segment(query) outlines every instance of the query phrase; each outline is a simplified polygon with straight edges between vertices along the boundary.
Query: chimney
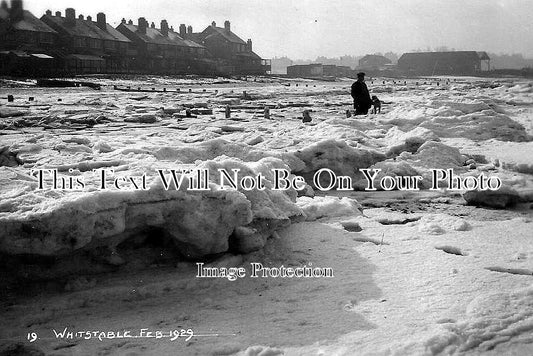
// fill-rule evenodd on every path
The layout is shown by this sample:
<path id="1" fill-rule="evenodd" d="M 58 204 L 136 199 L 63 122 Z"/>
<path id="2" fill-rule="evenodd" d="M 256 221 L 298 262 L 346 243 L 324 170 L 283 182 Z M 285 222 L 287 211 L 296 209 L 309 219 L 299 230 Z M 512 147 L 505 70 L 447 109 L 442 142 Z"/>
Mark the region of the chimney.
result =
<path id="1" fill-rule="evenodd" d="M 252 52 L 252 41 L 253 40 L 249 39 L 247 41 L 247 51 Z"/>
<path id="2" fill-rule="evenodd" d="M 138 32 L 142 34 L 146 34 L 147 22 L 145 18 L 143 17 L 142 17 L 138 19 Z"/>
<path id="3" fill-rule="evenodd" d="M 52 14 L 51 10 L 47 10 L 46 13 L 47 16 L 51 16 Z"/>
<path id="4" fill-rule="evenodd" d="M 19 21 L 23 19 L 23 4 L 22 0 L 12 0 L 11 2 L 10 17 L 13 22 Z"/>
<path id="5" fill-rule="evenodd" d="M 57 17 L 61 17 L 61 12 L 60 11 L 56 11 L 55 16 Z"/>
<path id="6" fill-rule="evenodd" d="M 103 12 L 99 12 L 97 15 L 97 26 L 101 29 L 105 31 L 107 31 L 107 27 L 106 16 Z"/>
<path id="7" fill-rule="evenodd" d="M 66 22 L 67 24 L 72 26 L 75 25 L 75 9 L 71 8 L 67 8 L 65 11 Z"/>
<path id="8" fill-rule="evenodd" d="M 150 27 L 153 28 L 155 28 L 155 24 L 156 23 L 152 22 Z"/>
<path id="9" fill-rule="evenodd" d="M 231 28 L 230 27 L 230 21 L 226 20 L 224 23 L 224 27 L 227 32 L 230 32 Z"/>
<path id="10" fill-rule="evenodd" d="M 78 17 L 78 19 L 83 20 L 84 20 L 84 17 L 81 13 Z"/>
<path id="11" fill-rule="evenodd" d="M 90 16 L 87 16 L 87 19 L 86 17 L 87 21 L 93 22 L 92 21 L 92 16 L 88 15 Z"/>
<path id="12" fill-rule="evenodd" d="M 216 23 L 214 20 L 211 25 L 212 27 L 216 27 Z"/>
<path id="13" fill-rule="evenodd" d="M 128 22 L 129 25 L 133 25 L 133 22 L 130 18 Z"/>
<path id="14" fill-rule="evenodd" d="M 168 23 L 167 20 L 162 20 L 160 26 L 161 32 L 163 36 L 168 37 L 169 29 Z"/>
<path id="15" fill-rule="evenodd" d="M 186 35 L 186 25 L 184 24 L 180 24 L 179 29 L 180 36 L 183 37 Z"/>
<path id="16" fill-rule="evenodd" d="M 194 34 L 193 33 L 193 29 L 191 25 L 190 24 L 187 28 L 187 33 L 190 35 Z"/>
<path id="17" fill-rule="evenodd" d="M 126 19 L 124 18 L 122 18 L 121 23 L 124 24 L 126 23 Z"/>

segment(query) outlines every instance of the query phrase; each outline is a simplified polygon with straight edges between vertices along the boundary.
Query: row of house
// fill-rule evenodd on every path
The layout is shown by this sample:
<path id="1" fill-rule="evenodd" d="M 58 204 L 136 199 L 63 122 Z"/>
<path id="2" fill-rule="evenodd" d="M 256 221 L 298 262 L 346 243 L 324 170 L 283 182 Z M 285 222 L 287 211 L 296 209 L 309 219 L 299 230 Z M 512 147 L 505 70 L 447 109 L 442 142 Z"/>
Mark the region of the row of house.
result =
<path id="1" fill-rule="evenodd" d="M 251 39 L 244 41 L 232 31 L 230 22 L 226 21 L 223 28 L 217 27 L 215 21 L 200 33 L 194 33 L 192 27 L 181 23 L 177 31 L 164 19 L 156 26 L 155 22 L 149 23 L 144 16 L 135 21 L 123 19 L 116 28 L 108 24 L 105 13 L 98 13 L 94 19 L 90 16 L 76 15 L 75 9 L 71 8 L 66 9 L 65 13 L 48 11 L 39 19 L 24 8 L 22 0 L 11 0 L 11 7 L 3 0 L 0 4 L 0 74 L 26 75 L 110 73 L 199 74 L 267 74 L 270 70 L 270 61 L 263 59 L 253 51 Z"/>
<path id="2" fill-rule="evenodd" d="M 340 77 L 340 76 L 351 77 L 355 77 L 357 72 L 364 71 L 372 75 L 412 76 L 429 75 L 475 75 L 481 72 L 490 70 L 490 58 L 486 52 L 464 51 L 455 51 L 451 52 L 425 52 L 405 53 L 399 58 L 398 62 L 395 66 L 390 59 L 380 55 L 366 55 L 359 60 L 359 66 L 353 70 L 348 67 L 329 65 L 325 65 L 318 63 L 303 65 L 287 66 L 287 75 L 290 77 L 297 77 L 320 78 L 331 76 Z"/>

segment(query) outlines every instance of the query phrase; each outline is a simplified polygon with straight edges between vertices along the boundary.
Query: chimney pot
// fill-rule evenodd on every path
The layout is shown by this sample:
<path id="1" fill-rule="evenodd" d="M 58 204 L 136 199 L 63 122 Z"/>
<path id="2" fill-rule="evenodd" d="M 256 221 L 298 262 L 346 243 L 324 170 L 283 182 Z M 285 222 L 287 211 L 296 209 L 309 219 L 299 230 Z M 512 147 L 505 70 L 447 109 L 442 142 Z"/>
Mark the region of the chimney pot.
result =
<path id="1" fill-rule="evenodd" d="M 130 18 L 128 22 L 129 25 L 133 25 L 133 22 Z"/>
<path id="2" fill-rule="evenodd" d="M 84 20 L 84 17 L 81 13 L 78 17 L 78 19 L 83 20 Z"/>
<path id="3" fill-rule="evenodd" d="M 69 19 L 75 19 L 75 9 L 71 8 L 67 8 L 65 11 L 65 17 Z"/>
<path id="4" fill-rule="evenodd" d="M 187 28 L 187 30 L 188 34 L 192 34 L 193 33 L 193 29 L 191 25 L 190 24 Z"/>
<path id="5" fill-rule="evenodd" d="M 214 20 L 211 25 L 213 26 L 211 27 L 216 27 L 216 23 Z"/>
<path id="6" fill-rule="evenodd" d="M 145 18 L 143 17 L 142 17 L 138 19 L 138 32 L 142 34 L 146 34 L 147 22 Z"/>
<path id="7" fill-rule="evenodd" d="M 186 25 L 184 24 L 180 24 L 179 28 L 179 32 L 181 37 L 185 36 L 186 32 Z"/>
<path id="8" fill-rule="evenodd" d="M 169 29 L 168 22 L 166 20 L 162 20 L 160 25 L 161 25 L 160 27 L 162 35 L 166 37 L 168 36 Z M 155 28 L 155 25 L 154 26 Z"/>
<path id="9" fill-rule="evenodd" d="M 107 31 L 107 27 L 106 16 L 103 12 L 99 12 L 97 15 L 97 26 L 101 29 L 105 31 Z"/>
<path id="10" fill-rule="evenodd" d="M 92 16 L 88 15 L 90 16 L 87 16 L 87 19 L 86 17 L 87 21 L 93 22 L 92 21 Z"/>
<path id="11" fill-rule="evenodd" d="M 51 10 L 47 10 L 46 13 L 46 15 L 51 16 L 52 14 Z"/>
<path id="12" fill-rule="evenodd" d="M 231 28 L 230 27 L 230 21 L 227 20 L 224 22 L 224 26 L 225 30 L 229 32 Z"/>
<path id="13" fill-rule="evenodd" d="M 23 19 L 23 4 L 22 0 L 12 0 L 11 3 L 10 16 L 13 21 L 18 21 Z"/>
<path id="14" fill-rule="evenodd" d="M 56 11 L 55 16 L 57 17 L 61 17 L 61 12 L 60 11 Z"/>
<path id="15" fill-rule="evenodd" d="M 151 24 L 151 28 L 155 28 L 155 24 L 153 21 Z"/>
<path id="16" fill-rule="evenodd" d="M 124 24 L 126 23 L 126 19 L 124 18 L 122 18 L 121 23 Z"/>

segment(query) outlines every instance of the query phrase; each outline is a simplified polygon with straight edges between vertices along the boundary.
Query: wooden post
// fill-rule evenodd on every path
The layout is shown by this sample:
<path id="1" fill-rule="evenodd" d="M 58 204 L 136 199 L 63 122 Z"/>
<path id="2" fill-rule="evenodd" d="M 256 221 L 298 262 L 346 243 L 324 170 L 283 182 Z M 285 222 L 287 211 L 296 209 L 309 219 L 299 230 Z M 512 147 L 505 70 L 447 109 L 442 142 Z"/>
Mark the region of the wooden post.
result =
<path id="1" fill-rule="evenodd" d="M 303 117 L 302 122 L 304 123 L 313 121 L 312 120 L 310 116 L 309 111 L 310 110 L 304 110 L 303 113 Z"/>

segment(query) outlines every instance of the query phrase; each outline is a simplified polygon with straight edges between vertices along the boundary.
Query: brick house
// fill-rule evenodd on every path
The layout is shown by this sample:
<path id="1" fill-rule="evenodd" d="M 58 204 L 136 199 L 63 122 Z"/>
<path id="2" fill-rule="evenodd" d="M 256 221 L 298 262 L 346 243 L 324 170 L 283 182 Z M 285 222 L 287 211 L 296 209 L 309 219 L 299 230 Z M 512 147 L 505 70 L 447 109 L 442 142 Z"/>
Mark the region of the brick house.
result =
<path id="1" fill-rule="evenodd" d="M 154 22 L 149 27 L 145 17 L 140 17 L 136 26 L 131 20 L 127 24 L 124 18 L 122 22 L 116 29 L 130 40 L 138 50 L 133 66 L 139 71 L 155 73 L 185 73 L 195 66 L 197 59 L 205 56 L 205 47 L 193 41 L 183 38 L 169 26 L 167 20 L 162 20 L 159 29 L 155 27 Z"/>
<path id="2" fill-rule="evenodd" d="M 270 71 L 270 60 L 264 60 L 253 51 L 251 39 L 244 41 L 231 30 L 231 25 L 229 21 L 225 21 L 224 28 L 217 27 L 215 21 L 203 31 L 195 36 L 197 41 L 206 47 L 212 56 L 218 59 L 218 71 L 230 74 L 264 74 Z"/>
<path id="3" fill-rule="evenodd" d="M 56 44 L 56 40 L 57 32 L 34 16 L 31 12 L 24 10 L 22 0 L 12 0 L 10 8 L 4 0 L 0 5 L 0 73 L 5 73 L 31 76 L 45 74 L 51 74 L 54 70 L 56 66 L 55 59 L 50 54 Z"/>
<path id="4" fill-rule="evenodd" d="M 64 60 L 66 73 L 111 73 L 128 71 L 128 61 L 130 40 L 121 34 L 106 22 L 106 16 L 102 13 L 97 14 L 97 22 L 93 21 L 92 17 L 80 15 L 76 18 L 75 9 L 67 8 L 64 17 L 57 11 L 54 16 L 49 10 L 40 19 L 58 32 L 58 43 L 57 52 Z"/>

